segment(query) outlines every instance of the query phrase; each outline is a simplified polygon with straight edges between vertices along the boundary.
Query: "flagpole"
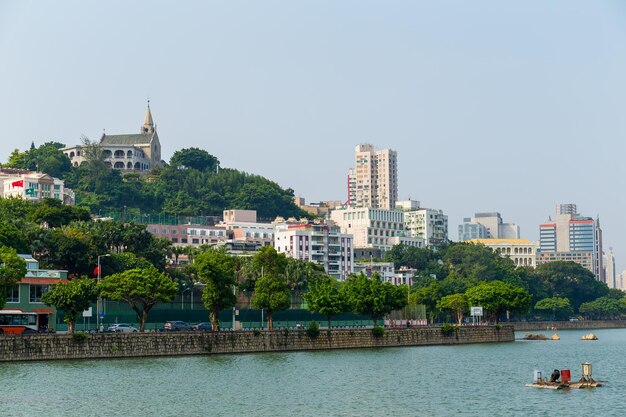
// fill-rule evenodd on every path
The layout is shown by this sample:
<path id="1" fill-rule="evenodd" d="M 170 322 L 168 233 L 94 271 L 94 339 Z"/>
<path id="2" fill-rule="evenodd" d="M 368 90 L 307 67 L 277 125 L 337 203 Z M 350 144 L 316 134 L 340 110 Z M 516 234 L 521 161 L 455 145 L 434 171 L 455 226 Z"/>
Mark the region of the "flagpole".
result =
<path id="1" fill-rule="evenodd" d="M 97 284 L 101 283 L 100 282 L 101 274 L 101 260 L 100 262 L 101 257 L 109 257 L 112 255 L 108 254 L 103 254 L 105 255 L 98 255 L 97 258 Z M 101 322 L 100 313 L 101 299 L 102 298 L 98 297 L 97 302 L 97 332 L 101 332 Z"/>

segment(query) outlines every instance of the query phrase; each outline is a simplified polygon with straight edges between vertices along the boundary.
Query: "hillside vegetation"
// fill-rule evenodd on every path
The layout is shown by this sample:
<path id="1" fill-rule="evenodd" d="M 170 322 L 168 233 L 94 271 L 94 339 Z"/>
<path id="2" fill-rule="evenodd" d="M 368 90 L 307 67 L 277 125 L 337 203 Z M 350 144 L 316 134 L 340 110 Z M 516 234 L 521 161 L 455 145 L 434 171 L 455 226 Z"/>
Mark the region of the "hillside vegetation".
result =
<path id="1" fill-rule="evenodd" d="M 107 167 L 97 144 L 85 139 L 83 143 L 88 160 L 79 167 L 74 168 L 67 157 L 60 150 L 64 145 L 57 142 L 48 142 L 38 147 L 32 146 L 25 151 L 14 150 L 5 166 L 9 167 L 34 170 L 38 168 L 42 172 L 65 180 L 65 185 L 76 192 L 76 206 L 88 208 L 93 214 L 119 212 L 189 216 L 221 216 L 224 209 L 256 209 L 259 219 L 272 219 L 277 216 L 290 217 L 307 216 L 293 202 L 294 190 L 281 188 L 278 184 L 263 177 L 230 168 L 220 168 L 218 159 L 204 150 L 196 148 L 183 149 L 176 152 L 164 167 L 153 169 L 148 177 L 133 173 L 123 174 L 119 171 Z"/>

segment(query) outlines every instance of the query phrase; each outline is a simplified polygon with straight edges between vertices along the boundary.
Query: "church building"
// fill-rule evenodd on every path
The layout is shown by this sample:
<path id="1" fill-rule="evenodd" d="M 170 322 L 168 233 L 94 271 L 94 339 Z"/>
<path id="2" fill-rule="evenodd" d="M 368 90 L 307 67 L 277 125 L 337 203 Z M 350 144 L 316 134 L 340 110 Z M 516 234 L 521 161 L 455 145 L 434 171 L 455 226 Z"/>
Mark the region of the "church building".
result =
<path id="1" fill-rule="evenodd" d="M 149 103 L 147 109 L 143 124 L 140 129 L 140 133 L 136 134 L 108 135 L 104 132 L 98 144 L 101 148 L 106 164 L 110 167 L 125 172 L 131 172 L 146 173 L 155 167 L 162 167 L 161 154 L 161 147 L 156 129 L 156 124 L 154 124 Z M 81 144 L 76 146 L 64 148 L 62 150 L 64 154 L 68 156 L 74 167 L 78 166 L 85 161 L 84 148 Z"/>

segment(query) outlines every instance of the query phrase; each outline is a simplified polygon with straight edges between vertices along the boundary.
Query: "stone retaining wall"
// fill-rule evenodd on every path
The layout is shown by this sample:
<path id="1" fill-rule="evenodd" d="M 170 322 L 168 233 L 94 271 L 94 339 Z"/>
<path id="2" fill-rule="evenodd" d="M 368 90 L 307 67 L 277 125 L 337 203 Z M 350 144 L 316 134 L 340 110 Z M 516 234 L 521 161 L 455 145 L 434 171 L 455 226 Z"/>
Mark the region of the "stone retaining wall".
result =
<path id="1" fill-rule="evenodd" d="M 304 330 L 277 331 L 267 331 L 164 333 L 110 333 L 89 335 L 83 340 L 79 340 L 71 335 L 32 335 L 24 336 L 4 335 L 0 336 L 0 361 L 17 361 L 108 358 L 163 356 L 221 354 L 336 349 L 461 344 L 475 343 L 508 342 L 514 341 L 514 331 L 511 325 L 502 326 L 464 327 L 449 335 L 444 335 L 440 327 L 431 327 L 404 329 L 386 329 L 382 337 L 373 336 L 371 329 L 345 329 L 328 332 L 322 329 L 318 338 L 310 338 Z"/>
<path id="2" fill-rule="evenodd" d="M 551 329 L 555 327 L 561 330 L 572 329 L 601 329 L 622 328 L 626 328 L 626 320 L 596 320 L 592 321 L 588 320 L 583 320 L 579 321 L 544 321 L 508 323 L 513 325 L 516 331 L 537 330 L 544 330 Z"/>

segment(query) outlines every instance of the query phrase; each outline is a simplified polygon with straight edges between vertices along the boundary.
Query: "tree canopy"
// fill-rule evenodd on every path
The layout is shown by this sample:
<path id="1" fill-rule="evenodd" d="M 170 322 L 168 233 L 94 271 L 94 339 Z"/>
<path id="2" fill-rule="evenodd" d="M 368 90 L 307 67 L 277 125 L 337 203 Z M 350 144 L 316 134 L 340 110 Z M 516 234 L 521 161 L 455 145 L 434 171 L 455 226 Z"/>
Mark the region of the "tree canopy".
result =
<path id="1" fill-rule="evenodd" d="M 399 286 L 395 286 L 387 282 L 383 283 L 375 273 L 372 278 L 359 274 L 348 278 L 343 286 L 344 300 L 353 312 L 371 317 L 376 327 L 378 319 L 394 310 L 402 309 L 407 303 L 406 292 L 406 287 Z"/>
<path id="2" fill-rule="evenodd" d="M 286 285 L 286 281 L 282 277 L 272 274 L 267 274 L 257 280 L 255 285 L 254 294 L 251 301 L 253 306 L 258 309 L 263 309 L 267 312 L 268 328 L 271 331 L 273 327 L 273 312 L 289 308 L 290 304 L 290 292 Z"/>
<path id="3" fill-rule="evenodd" d="M 233 289 L 236 284 L 234 273 L 234 263 L 232 257 L 226 253 L 225 249 L 210 249 L 199 254 L 196 258 L 193 267 L 197 275 L 198 280 L 205 285 L 202 295 L 204 305 L 210 313 L 210 319 L 213 330 L 219 330 L 219 311 L 231 307 L 235 306 L 236 298 Z"/>
<path id="4" fill-rule="evenodd" d="M 111 275 L 102 280 L 99 285 L 101 296 L 115 300 L 126 301 L 136 314 L 140 325 L 140 331 L 144 331 L 147 318 L 150 310 L 159 302 L 168 302 L 172 300 L 178 292 L 178 285 L 165 274 L 158 271 L 155 267 L 151 267 L 143 269 L 138 268 Z"/>
<path id="5" fill-rule="evenodd" d="M 45 304 L 53 306 L 64 312 L 64 320 L 68 325 L 68 333 L 74 333 L 76 321 L 83 311 L 87 310 L 92 302 L 96 301 L 99 293 L 94 280 L 86 277 L 71 280 L 65 283 L 62 282 L 53 286 L 51 290 L 43 294 L 42 300 Z"/>
<path id="6" fill-rule="evenodd" d="M 529 310 L 531 297 L 529 293 L 524 289 L 495 279 L 494 281 L 484 282 L 467 290 L 465 294 L 470 304 L 474 306 L 482 306 L 486 313 L 497 323 L 502 315 L 507 311 L 514 313 L 525 313 Z"/>
<path id="7" fill-rule="evenodd" d="M 24 260 L 18 256 L 16 251 L 12 248 L 4 246 L 0 246 L 0 310 L 5 306 L 7 291 L 15 285 L 19 283 L 26 274 L 26 264 Z"/>

